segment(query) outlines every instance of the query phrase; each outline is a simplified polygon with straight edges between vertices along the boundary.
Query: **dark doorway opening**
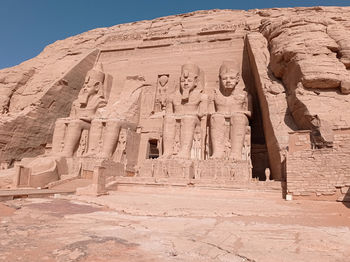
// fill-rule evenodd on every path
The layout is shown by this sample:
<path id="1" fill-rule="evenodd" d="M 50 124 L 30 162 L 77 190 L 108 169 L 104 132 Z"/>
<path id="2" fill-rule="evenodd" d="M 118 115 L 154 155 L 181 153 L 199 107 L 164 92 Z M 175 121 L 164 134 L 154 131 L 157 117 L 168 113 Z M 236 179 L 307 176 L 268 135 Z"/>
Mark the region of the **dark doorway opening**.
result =
<path id="1" fill-rule="evenodd" d="M 156 139 L 151 139 L 147 142 L 149 143 L 148 148 L 149 148 L 148 155 L 148 159 L 155 159 L 159 157 L 158 140 Z"/>
<path id="2" fill-rule="evenodd" d="M 252 110 L 252 116 L 249 122 L 251 129 L 251 150 L 252 172 L 252 178 L 256 179 L 260 181 L 264 181 L 272 177 L 266 177 L 266 173 L 269 173 L 270 168 L 268 151 L 267 149 L 265 136 L 264 129 L 261 106 L 259 100 L 257 90 L 255 84 L 254 77 L 250 63 L 247 51 L 246 46 L 245 46 L 242 68 L 242 76 L 247 90 L 251 96 Z"/>

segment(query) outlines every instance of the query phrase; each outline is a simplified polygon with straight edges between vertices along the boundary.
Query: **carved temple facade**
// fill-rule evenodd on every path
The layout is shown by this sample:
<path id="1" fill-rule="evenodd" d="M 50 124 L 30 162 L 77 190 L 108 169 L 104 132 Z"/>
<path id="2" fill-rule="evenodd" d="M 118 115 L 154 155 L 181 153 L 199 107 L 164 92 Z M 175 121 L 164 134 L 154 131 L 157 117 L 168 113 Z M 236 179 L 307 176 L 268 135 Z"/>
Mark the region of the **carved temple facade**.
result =
<path id="1" fill-rule="evenodd" d="M 327 16 L 322 22 L 304 19 L 306 13 L 320 11 L 315 9 L 305 10 L 282 22 L 276 10 L 260 12 L 261 20 L 250 20 L 241 13 L 232 15 L 229 11 L 217 11 L 205 27 L 201 22 L 200 12 L 182 18 L 183 24 L 167 19 L 155 20 L 148 32 L 143 34 L 141 21 L 139 33 L 110 37 L 97 48 L 87 48 L 76 62 L 52 86 L 41 99 L 44 108 L 40 108 L 51 124 L 47 129 L 48 135 L 45 139 L 47 151 L 40 155 L 37 150 L 30 157 L 23 153 L 20 162 L 16 163 L 16 175 L 14 185 L 20 187 L 54 187 L 76 179 L 85 179 L 93 181 L 91 185 L 76 191 L 82 193 L 93 192 L 99 194 L 119 183 L 247 187 L 260 183 L 267 188 L 278 184 L 285 192 L 294 196 L 323 196 L 342 197 L 350 187 L 346 159 L 350 156 L 346 146 L 350 124 L 348 103 L 349 67 L 346 41 L 339 38 L 346 25 Z M 320 174 L 316 174 L 317 166 L 330 158 L 334 172 L 326 168 Z M 66 99 L 52 98 L 57 90 L 71 95 Z M 305 34 L 309 27 L 319 31 L 319 35 Z M 338 70 L 318 67 L 319 63 L 326 65 L 333 64 Z M 230 22 L 225 22 L 222 17 L 236 17 Z M 338 112 L 325 109 L 327 103 Z M 11 152 L 5 158 L 14 159 Z M 303 50 L 298 47 L 303 44 L 307 45 Z M 324 177 L 316 181 L 314 176 Z M 343 164 L 336 163 L 339 158 Z"/>

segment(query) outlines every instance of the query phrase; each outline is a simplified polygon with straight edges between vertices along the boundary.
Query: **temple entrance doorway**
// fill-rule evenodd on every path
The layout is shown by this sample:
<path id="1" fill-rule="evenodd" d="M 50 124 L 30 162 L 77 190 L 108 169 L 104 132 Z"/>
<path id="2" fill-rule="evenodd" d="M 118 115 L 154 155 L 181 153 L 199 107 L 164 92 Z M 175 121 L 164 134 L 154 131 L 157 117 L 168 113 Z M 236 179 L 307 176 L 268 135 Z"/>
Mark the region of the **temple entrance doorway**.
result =
<path id="1" fill-rule="evenodd" d="M 146 158 L 151 159 L 157 159 L 159 157 L 158 140 L 156 139 L 150 139 L 148 142 L 148 149 L 149 147 L 148 153 L 148 157 Z"/>

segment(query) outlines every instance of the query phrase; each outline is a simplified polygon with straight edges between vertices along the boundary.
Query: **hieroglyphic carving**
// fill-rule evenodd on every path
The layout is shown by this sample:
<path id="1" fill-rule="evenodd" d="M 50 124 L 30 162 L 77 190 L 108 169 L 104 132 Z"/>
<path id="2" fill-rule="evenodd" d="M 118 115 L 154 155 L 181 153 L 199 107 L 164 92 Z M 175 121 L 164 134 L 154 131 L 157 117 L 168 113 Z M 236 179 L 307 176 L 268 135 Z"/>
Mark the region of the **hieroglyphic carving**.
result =
<path id="1" fill-rule="evenodd" d="M 213 34 L 222 33 L 235 32 L 237 28 L 237 25 L 231 24 L 215 24 L 202 28 L 198 34 L 200 35 Z"/>

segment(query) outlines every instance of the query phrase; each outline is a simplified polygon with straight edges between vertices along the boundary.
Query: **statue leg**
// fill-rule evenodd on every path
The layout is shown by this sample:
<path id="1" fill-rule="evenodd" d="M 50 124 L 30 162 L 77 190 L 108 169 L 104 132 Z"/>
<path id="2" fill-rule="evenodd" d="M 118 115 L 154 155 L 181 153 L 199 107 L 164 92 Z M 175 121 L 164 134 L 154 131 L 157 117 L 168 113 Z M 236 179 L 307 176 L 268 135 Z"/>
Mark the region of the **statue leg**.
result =
<path id="1" fill-rule="evenodd" d="M 88 154 L 86 155 L 96 155 L 98 152 L 99 154 L 99 142 L 101 138 L 103 126 L 103 120 L 101 119 L 94 119 L 91 123 L 91 127 L 89 132 L 88 149 Z"/>
<path id="2" fill-rule="evenodd" d="M 242 150 L 244 142 L 246 130 L 246 126 L 248 125 L 248 121 L 247 117 L 243 114 L 236 114 L 231 117 L 231 133 L 230 131 L 231 139 L 231 153 L 230 158 L 236 159 L 237 160 L 241 160 L 242 158 Z"/>
<path id="3" fill-rule="evenodd" d="M 213 153 L 211 157 L 214 158 L 220 159 L 224 158 L 225 144 L 225 119 L 224 115 L 218 114 L 213 114 L 211 117 L 210 124 L 211 140 Z"/>
<path id="4" fill-rule="evenodd" d="M 52 140 L 52 153 L 55 154 L 60 153 L 62 149 L 62 145 L 64 141 L 65 134 L 66 128 L 66 124 L 67 120 L 63 119 L 58 119 L 55 123 L 55 127 Z"/>
<path id="5" fill-rule="evenodd" d="M 115 149 L 119 136 L 121 126 L 122 122 L 119 120 L 109 120 L 106 124 L 104 137 L 103 139 L 103 143 L 101 157 L 104 158 L 110 158 L 112 155 Z"/>
<path id="6" fill-rule="evenodd" d="M 180 150 L 177 157 L 189 159 L 193 142 L 195 128 L 199 121 L 197 116 L 186 116 L 181 119 L 181 123 Z"/>
<path id="7" fill-rule="evenodd" d="M 161 158 L 167 158 L 172 156 L 173 152 L 174 142 L 175 142 L 176 120 L 174 117 L 170 116 L 165 116 L 164 120 L 163 133 L 163 154 Z"/>
<path id="8" fill-rule="evenodd" d="M 61 154 L 62 156 L 67 157 L 72 157 L 75 149 L 76 149 L 78 143 L 81 136 L 81 133 L 83 129 L 89 129 L 90 127 L 90 123 L 80 120 L 71 120 L 68 125 L 67 131 L 65 137 L 64 148 Z"/>

